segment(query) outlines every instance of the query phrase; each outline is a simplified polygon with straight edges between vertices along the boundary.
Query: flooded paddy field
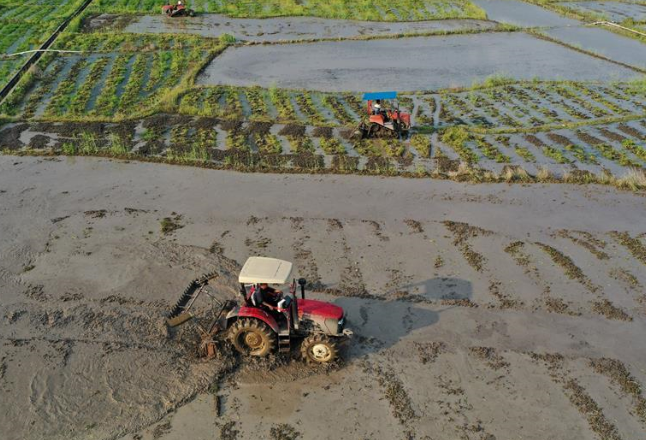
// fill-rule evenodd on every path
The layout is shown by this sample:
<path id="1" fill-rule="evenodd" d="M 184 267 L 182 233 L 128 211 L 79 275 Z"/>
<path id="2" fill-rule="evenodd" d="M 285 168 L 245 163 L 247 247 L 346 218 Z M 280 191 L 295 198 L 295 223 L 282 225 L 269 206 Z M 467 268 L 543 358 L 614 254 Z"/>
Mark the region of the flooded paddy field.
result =
<path id="1" fill-rule="evenodd" d="M 203 14 L 191 20 L 170 20 L 162 16 L 143 16 L 125 27 L 124 32 L 141 33 L 162 33 L 193 34 L 208 37 L 217 37 L 223 34 L 229 34 L 240 40 L 258 42 L 270 42 L 327 39 L 332 39 L 424 33 L 446 31 L 475 30 L 485 30 L 494 28 L 497 24 L 484 20 L 448 20 L 397 22 L 375 22 L 326 19 L 310 17 L 289 17 L 258 19 L 238 19 L 216 14 Z"/>
<path id="2" fill-rule="evenodd" d="M 205 68 L 197 80 L 197 84 L 246 86 L 257 85 L 268 87 L 272 85 L 284 88 L 330 91 L 361 91 L 366 89 L 366 76 L 369 75 L 370 90 L 389 89 L 400 91 L 430 90 L 450 87 L 467 86 L 490 75 L 502 74 L 519 79 L 533 78 L 583 80 L 620 80 L 637 77 L 636 73 L 627 68 L 610 63 L 522 33 L 494 33 L 488 34 L 414 38 L 392 40 L 327 42 L 264 47 L 260 46 L 230 48 Z"/>
<path id="3" fill-rule="evenodd" d="M 642 69 L 646 69 L 646 44 L 638 40 L 619 35 L 601 27 L 564 27 L 562 28 L 556 28 L 545 31 L 547 35 L 574 47 L 580 48 L 609 59 Z"/>
<path id="4" fill-rule="evenodd" d="M 292 438 L 318 439 L 350 432 L 358 438 L 455 438 L 510 438 L 521 429 L 527 439 L 563 438 L 592 439 L 607 431 L 624 440 L 638 438 L 645 423 L 640 412 L 645 396 L 623 384 L 644 387 L 645 274 L 642 195 L 596 186 L 566 185 L 475 185 L 424 179 L 246 174 L 91 158 L 38 158 L 2 156 L 0 164 L 0 255 L 2 393 L 14 398 L 0 400 L 0 425 L 6 439 L 172 439 L 205 432 L 219 439 L 236 430 L 236 439 L 277 438 L 280 432 L 292 433 Z M 272 358 L 263 363 L 242 362 L 229 352 L 209 361 L 195 357 L 191 323 L 180 334 L 166 331 L 162 315 L 190 279 L 212 269 L 221 274 L 212 291 L 223 298 L 235 294 L 237 270 L 248 255 L 269 255 L 294 261 L 297 273 L 319 286 L 307 295 L 343 306 L 356 336 L 343 350 L 344 362 L 327 370 L 307 367 L 296 359 Z M 164 234 L 159 224 L 168 215 L 178 219 L 178 230 Z M 316 420 L 336 420 L 335 426 L 322 427 Z"/>
<path id="5" fill-rule="evenodd" d="M 589 13 L 594 13 L 610 21 L 619 22 L 629 19 L 636 21 L 646 21 L 646 4 L 636 2 L 602 1 L 583 1 L 579 2 L 564 2 L 560 4 L 563 6 Z"/>
<path id="6" fill-rule="evenodd" d="M 562 16 L 555 12 L 544 9 L 537 5 L 530 4 L 519 0 L 474 0 L 474 2 L 486 12 L 488 19 L 499 22 L 502 22 L 524 27 L 544 27 L 569 26 L 581 24 L 576 20 L 570 19 Z"/>

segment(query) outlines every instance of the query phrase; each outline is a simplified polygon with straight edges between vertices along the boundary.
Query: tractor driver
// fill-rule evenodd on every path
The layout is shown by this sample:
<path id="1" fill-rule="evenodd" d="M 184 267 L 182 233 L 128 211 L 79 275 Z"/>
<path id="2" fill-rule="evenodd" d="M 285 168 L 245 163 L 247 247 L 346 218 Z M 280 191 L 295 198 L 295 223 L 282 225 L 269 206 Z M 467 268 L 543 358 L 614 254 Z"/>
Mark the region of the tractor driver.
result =
<path id="1" fill-rule="evenodd" d="M 373 105 L 372 106 L 372 111 L 373 115 L 377 115 L 380 114 L 381 110 L 381 100 L 377 99 Z"/>
<path id="2" fill-rule="evenodd" d="M 278 302 L 282 293 L 282 291 L 275 289 L 271 287 L 266 283 L 260 283 L 256 291 L 253 296 L 253 304 L 258 307 L 263 307 L 275 315 L 279 313 Z"/>
<path id="3" fill-rule="evenodd" d="M 382 115 L 384 119 L 384 122 L 386 122 L 388 118 L 388 115 L 385 109 L 382 107 L 380 98 L 379 100 L 378 98 L 373 105 L 373 115 Z"/>

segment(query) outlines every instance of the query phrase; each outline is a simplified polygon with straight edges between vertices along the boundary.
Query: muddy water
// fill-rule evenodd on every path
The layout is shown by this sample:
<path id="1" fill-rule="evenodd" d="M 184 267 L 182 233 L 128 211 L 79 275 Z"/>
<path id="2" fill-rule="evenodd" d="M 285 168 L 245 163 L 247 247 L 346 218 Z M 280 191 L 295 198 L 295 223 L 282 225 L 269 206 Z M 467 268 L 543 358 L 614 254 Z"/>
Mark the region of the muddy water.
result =
<path id="1" fill-rule="evenodd" d="M 623 37 L 598 27 L 586 27 L 579 21 L 566 18 L 538 6 L 512 0 L 474 0 L 475 3 L 486 11 L 488 18 L 495 21 L 530 27 L 549 27 L 546 34 L 563 42 L 604 56 L 615 61 L 642 68 L 646 65 L 646 46 L 632 39 Z M 607 8 L 609 18 L 621 20 L 630 16 L 643 19 L 646 15 L 646 6 L 611 2 L 614 6 L 607 2 L 573 2 L 571 7 L 587 8 L 598 13 L 597 9 Z M 623 18 L 618 12 L 626 13 Z"/>
<path id="2" fill-rule="evenodd" d="M 607 58 L 633 66 L 641 68 L 646 68 L 646 45 L 639 42 L 639 41 L 616 34 L 608 30 L 598 27 L 569 27 L 567 28 L 557 28 L 546 31 L 548 35 L 559 40 L 574 46 L 602 55 Z"/>
<path id="3" fill-rule="evenodd" d="M 579 24 L 578 21 L 565 18 L 554 12 L 549 11 L 541 7 L 520 1 L 504 0 L 472 0 L 475 4 L 485 10 L 489 19 L 499 22 L 503 22 L 520 26 L 530 27 L 541 26 L 566 26 Z"/>
<path id="4" fill-rule="evenodd" d="M 226 33 L 233 35 L 240 40 L 260 42 L 272 42 L 284 40 L 306 40 L 328 38 L 347 38 L 365 35 L 377 35 L 421 33 L 436 31 L 445 31 L 463 29 L 489 29 L 495 27 L 494 23 L 482 20 L 450 20 L 392 23 L 325 19 L 309 17 L 293 17 L 258 19 L 235 19 L 217 14 L 207 14 L 191 19 L 182 19 L 170 20 L 160 15 L 142 17 L 125 28 L 125 32 L 142 33 L 185 33 L 213 37 Z"/>
<path id="5" fill-rule="evenodd" d="M 213 61 L 198 79 L 198 84 L 213 85 L 224 84 L 240 86 L 256 85 L 328 91 L 357 91 L 388 89 L 403 91 L 432 90 L 447 87 L 466 86 L 494 74 L 502 74 L 521 79 L 528 79 L 613 80 L 634 78 L 637 74 L 629 69 L 520 33 L 497 33 L 489 34 L 428 37 L 388 40 L 329 42 L 273 46 L 255 46 L 231 48 Z"/>

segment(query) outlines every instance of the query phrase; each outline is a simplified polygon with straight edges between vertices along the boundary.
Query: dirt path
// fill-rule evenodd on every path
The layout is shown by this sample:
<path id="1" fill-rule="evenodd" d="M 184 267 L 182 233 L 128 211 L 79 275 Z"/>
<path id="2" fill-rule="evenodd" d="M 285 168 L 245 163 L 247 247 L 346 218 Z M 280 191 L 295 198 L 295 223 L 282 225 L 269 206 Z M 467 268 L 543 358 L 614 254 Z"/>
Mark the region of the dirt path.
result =
<path id="1" fill-rule="evenodd" d="M 646 326 L 643 216 L 643 196 L 607 188 L 558 185 L 467 185 L 451 182 L 342 176 L 303 176 L 248 174 L 92 159 L 45 159 L 2 156 L 0 160 L 0 334 L 0 393 L 0 423 L 6 438 L 86 438 L 169 439 L 212 436 L 225 439 L 354 437 L 371 438 L 505 439 L 520 432 L 528 439 L 638 438 L 646 424 L 639 412 L 641 394 L 627 394 L 616 373 L 625 370 L 636 384 L 646 384 L 643 334 Z M 328 291 L 310 294 L 343 305 L 356 336 L 345 351 L 343 365 L 328 371 L 309 370 L 296 361 L 281 366 L 279 362 L 233 366 L 223 360 L 207 362 L 195 359 L 188 326 L 184 335 L 168 334 L 160 317 L 190 278 L 213 268 L 223 274 L 216 288 L 222 295 L 233 296 L 238 265 L 251 253 L 296 260 L 299 271 Z M 616 359 L 626 370 L 595 367 L 590 359 Z M 167 216 L 181 227 L 166 236 L 160 230 L 160 221 Z"/>

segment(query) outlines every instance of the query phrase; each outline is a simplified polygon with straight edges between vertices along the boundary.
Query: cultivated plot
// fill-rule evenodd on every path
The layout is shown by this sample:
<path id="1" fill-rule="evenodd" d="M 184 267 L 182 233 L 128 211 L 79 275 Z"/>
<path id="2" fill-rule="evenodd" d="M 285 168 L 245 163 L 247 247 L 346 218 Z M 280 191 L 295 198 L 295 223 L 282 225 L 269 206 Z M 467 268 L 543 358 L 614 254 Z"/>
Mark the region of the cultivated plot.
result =
<path id="1" fill-rule="evenodd" d="M 26 61 L 26 57 L 3 57 L 3 56 L 33 49 L 39 47 L 65 19 L 69 16 L 82 4 L 84 0 L 59 0 L 48 2 L 44 4 L 38 0 L 29 0 L 18 3 L 1 0 L 0 5 L 0 27 L 2 31 L 0 38 L 0 87 L 4 86 L 11 77 Z"/>

